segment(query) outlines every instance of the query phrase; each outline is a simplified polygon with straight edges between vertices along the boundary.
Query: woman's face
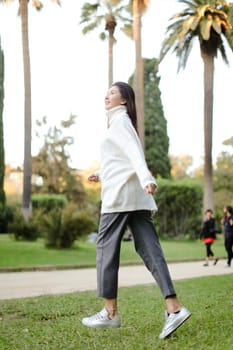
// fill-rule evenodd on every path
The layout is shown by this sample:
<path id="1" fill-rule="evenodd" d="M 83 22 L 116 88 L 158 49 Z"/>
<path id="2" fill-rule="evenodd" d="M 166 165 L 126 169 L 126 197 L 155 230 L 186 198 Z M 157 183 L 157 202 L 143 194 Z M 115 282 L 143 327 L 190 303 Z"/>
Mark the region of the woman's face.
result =
<path id="1" fill-rule="evenodd" d="M 116 86 L 112 86 L 108 91 L 105 97 L 105 109 L 108 110 L 109 110 L 120 105 L 126 104 L 124 103 L 126 102 L 121 96 L 119 88 Z"/>

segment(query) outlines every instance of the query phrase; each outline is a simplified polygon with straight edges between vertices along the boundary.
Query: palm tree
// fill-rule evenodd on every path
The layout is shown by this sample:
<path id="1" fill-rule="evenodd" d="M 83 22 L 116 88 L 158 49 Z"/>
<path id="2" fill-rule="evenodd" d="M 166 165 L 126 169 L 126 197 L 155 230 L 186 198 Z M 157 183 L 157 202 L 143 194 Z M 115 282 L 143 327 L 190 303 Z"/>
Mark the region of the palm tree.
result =
<path id="1" fill-rule="evenodd" d="M 116 41 L 114 35 L 115 29 L 119 21 L 123 23 L 121 28 L 126 35 L 131 36 L 132 21 L 130 17 L 129 6 L 125 6 L 121 5 L 122 1 L 120 0 L 103 0 L 97 2 L 93 4 L 87 2 L 82 6 L 81 13 L 81 19 L 80 24 L 84 26 L 82 30 L 83 34 L 87 34 L 98 27 L 104 22 L 105 26 L 105 30 L 100 33 L 100 39 L 105 41 L 106 37 L 105 31 L 108 31 L 108 85 L 111 86 L 113 82 L 113 46 Z M 122 15 L 125 10 L 126 16 Z"/>
<path id="2" fill-rule="evenodd" d="M 31 173 L 32 169 L 31 146 L 31 83 L 30 60 L 29 44 L 28 21 L 28 4 L 29 0 L 19 0 L 19 13 L 21 17 L 22 44 L 23 54 L 24 80 L 24 158 L 23 193 L 23 202 L 22 209 L 25 219 L 28 219 L 31 214 Z M 43 6 L 41 2 L 37 0 L 32 0 L 33 6 L 39 11 Z M 13 0 L 0 0 L 1 3 L 8 3 Z M 60 0 L 51 0 L 59 4 L 60 4 Z"/>
<path id="3" fill-rule="evenodd" d="M 108 52 L 109 62 L 108 82 L 110 87 L 113 81 L 113 47 L 115 40 L 114 34 L 118 19 L 123 23 L 122 29 L 127 36 L 134 39 L 135 45 L 135 66 L 134 81 L 133 83 L 136 97 L 138 116 L 138 125 L 139 135 L 144 148 L 144 71 L 141 46 L 141 19 L 143 14 L 146 10 L 151 0 L 130 0 L 127 6 L 123 4 L 124 5 L 120 5 L 125 2 L 121 0 L 105 0 L 101 1 L 97 1 L 95 4 L 85 3 L 82 8 L 80 24 L 88 23 L 83 29 L 83 33 L 85 34 L 95 29 L 104 21 L 105 23 L 105 28 L 108 32 L 109 48 Z M 101 31 L 100 38 L 104 40 L 106 36 L 104 32 Z M 125 9 L 128 16 L 121 16 Z M 131 17 L 133 13 L 133 35 L 132 32 L 132 22 Z"/>
<path id="4" fill-rule="evenodd" d="M 144 69 L 141 45 L 142 47 L 141 34 L 141 19 L 143 14 L 147 9 L 151 0 L 131 0 L 132 5 L 133 9 L 133 36 L 135 44 L 135 63 L 134 84 L 133 82 L 135 93 L 137 106 L 138 120 L 138 127 L 139 135 L 144 149 L 144 135 L 145 131 L 144 122 Z"/>
<path id="5" fill-rule="evenodd" d="M 5 194 L 4 187 L 5 167 L 5 159 L 4 144 L 4 140 L 3 119 L 4 99 L 4 54 L 1 45 L 1 37 L 0 40 L 0 211 L 4 212 L 5 204 Z"/>
<path id="6" fill-rule="evenodd" d="M 214 60 L 219 51 L 225 63 L 228 63 L 225 47 L 224 43 L 228 43 L 229 47 L 233 50 L 232 33 L 232 28 L 231 21 L 233 8 L 231 4 L 224 1 L 198 0 L 179 0 L 179 2 L 189 6 L 179 13 L 175 15 L 170 19 L 171 23 L 167 29 L 167 34 L 162 44 L 160 56 L 160 61 L 164 58 L 168 51 L 172 50 L 177 56 L 179 60 L 178 67 L 178 72 L 181 67 L 185 68 L 188 57 L 191 50 L 194 39 L 198 38 L 200 47 L 200 51 L 204 66 L 204 192 L 203 205 L 204 209 L 209 208 L 214 208 L 213 179 L 212 150 L 213 99 L 214 75 Z"/>

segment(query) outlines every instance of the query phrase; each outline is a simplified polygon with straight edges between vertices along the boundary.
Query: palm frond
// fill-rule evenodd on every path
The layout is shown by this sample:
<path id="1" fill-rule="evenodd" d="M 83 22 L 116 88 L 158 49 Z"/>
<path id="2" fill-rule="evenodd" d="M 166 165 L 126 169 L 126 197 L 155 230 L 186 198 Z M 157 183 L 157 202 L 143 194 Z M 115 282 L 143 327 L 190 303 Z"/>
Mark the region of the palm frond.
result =
<path id="1" fill-rule="evenodd" d="M 107 6 L 112 6 L 112 7 L 116 6 L 121 3 L 121 0 L 102 0 L 103 3 Z"/>
<path id="2" fill-rule="evenodd" d="M 233 4 L 224 1 L 198 0 L 178 0 L 181 4 L 189 6 L 170 18 L 170 23 L 166 31 L 166 35 L 161 47 L 160 56 L 160 62 L 169 51 L 175 52 L 179 59 L 178 70 L 185 65 L 192 46 L 192 42 L 195 37 L 198 38 L 202 51 L 207 54 L 217 56 L 217 51 L 219 50 L 223 59 L 227 64 L 227 58 L 225 49 L 223 43 L 223 36 L 227 39 L 229 45 L 233 50 L 233 32 L 232 28 L 233 20 Z"/>
<path id="3" fill-rule="evenodd" d="M 226 35 L 227 43 L 228 41 L 229 46 L 233 52 L 233 31 L 231 30 L 232 31 L 227 31 L 225 35 Z"/>
<path id="4" fill-rule="evenodd" d="M 212 24 L 212 17 L 210 16 L 203 18 L 201 22 L 200 23 L 200 33 L 202 38 L 207 41 L 208 40 L 210 39 L 211 28 Z"/>
<path id="5" fill-rule="evenodd" d="M 214 16 L 213 20 L 212 25 L 215 31 L 219 34 L 221 34 L 222 30 L 222 26 L 221 28 L 222 23 L 221 19 L 217 16 Z"/>
<path id="6" fill-rule="evenodd" d="M 101 32 L 99 36 L 100 40 L 105 41 L 106 39 L 106 33 L 105 32 Z"/>
<path id="7" fill-rule="evenodd" d="M 121 28 L 121 31 L 128 37 L 133 40 L 133 28 L 132 24 L 126 25 L 128 24 L 124 25 L 125 26 Z"/>
<path id="8" fill-rule="evenodd" d="M 104 18 L 104 16 L 97 16 L 94 20 L 89 22 L 84 28 L 83 26 L 82 33 L 85 34 L 86 34 L 92 31 L 98 27 L 101 23 Z"/>
<path id="9" fill-rule="evenodd" d="M 99 1 L 93 4 L 88 3 L 84 3 L 81 10 L 81 21 L 78 23 L 83 26 L 82 31 L 83 34 L 87 34 L 88 32 L 92 31 L 101 25 L 103 25 L 106 31 L 114 32 L 116 26 L 119 20 L 123 25 L 123 29 L 127 24 L 128 28 L 131 24 L 132 27 L 132 19 L 131 2 L 124 6 L 121 5 L 122 1 L 118 0 L 102 0 L 104 1 Z M 101 40 L 104 40 L 107 36 L 101 32 L 100 35 Z"/>
<path id="10" fill-rule="evenodd" d="M 223 61 L 228 65 L 229 63 L 226 52 L 223 40 L 221 40 L 219 44 L 219 50 L 221 54 Z"/>
<path id="11" fill-rule="evenodd" d="M 59 0 L 53 0 L 51 1 L 57 4 L 57 5 L 61 6 L 61 1 Z"/>
<path id="12" fill-rule="evenodd" d="M 192 49 L 194 40 L 195 40 L 195 36 L 192 35 L 191 32 L 187 35 L 186 34 L 185 40 L 184 40 L 174 47 L 174 52 L 175 52 L 178 59 L 178 65 L 177 72 L 179 72 L 182 67 L 184 69 L 186 66 L 189 55 Z"/>
<path id="13" fill-rule="evenodd" d="M 39 11 L 43 8 L 43 5 L 41 1 L 37 0 L 32 0 L 32 6 L 35 7 L 36 10 Z"/>
<path id="14" fill-rule="evenodd" d="M 88 3 L 84 3 L 84 4 L 81 10 L 81 19 L 80 24 L 87 22 L 89 22 L 93 16 L 97 13 L 99 6 L 99 4 L 98 3 L 92 4 Z"/>

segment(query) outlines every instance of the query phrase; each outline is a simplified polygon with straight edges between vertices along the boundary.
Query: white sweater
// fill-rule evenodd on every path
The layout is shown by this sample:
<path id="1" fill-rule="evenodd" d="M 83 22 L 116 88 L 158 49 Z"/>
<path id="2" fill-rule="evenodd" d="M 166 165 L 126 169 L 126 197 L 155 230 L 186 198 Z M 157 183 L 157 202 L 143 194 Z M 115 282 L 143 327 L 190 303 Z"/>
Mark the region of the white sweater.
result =
<path id="1" fill-rule="evenodd" d="M 108 129 L 101 146 L 100 162 L 101 166 L 99 175 L 101 183 L 101 198 L 102 202 L 101 213 L 122 212 L 140 210 L 157 210 L 156 204 L 152 195 L 146 194 L 145 187 L 150 183 L 156 183 L 147 166 L 144 156 L 143 150 L 138 136 L 126 112 L 126 106 L 118 106 L 107 111 L 108 121 Z"/>

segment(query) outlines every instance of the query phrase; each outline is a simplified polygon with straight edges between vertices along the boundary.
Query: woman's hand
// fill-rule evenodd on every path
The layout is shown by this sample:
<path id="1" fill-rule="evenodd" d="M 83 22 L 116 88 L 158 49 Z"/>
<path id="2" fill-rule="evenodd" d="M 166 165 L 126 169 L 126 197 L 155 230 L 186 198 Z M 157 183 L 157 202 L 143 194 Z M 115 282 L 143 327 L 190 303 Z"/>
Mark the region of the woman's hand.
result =
<path id="1" fill-rule="evenodd" d="M 154 194 L 157 190 L 157 185 L 153 183 L 148 184 L 145 188 L 145 191 L 149 194 Z"/>
<path id="2" fill-rule="evenodd" d="M 91 174 L 88 178 L 89 181 L 94 182 L 99 182 L 100 181 L 99 176 L 98 174 Z"/>

